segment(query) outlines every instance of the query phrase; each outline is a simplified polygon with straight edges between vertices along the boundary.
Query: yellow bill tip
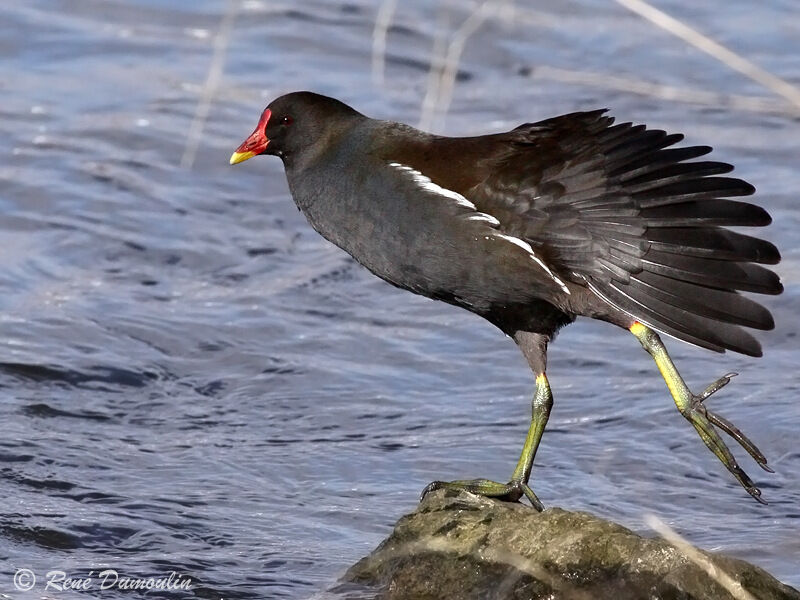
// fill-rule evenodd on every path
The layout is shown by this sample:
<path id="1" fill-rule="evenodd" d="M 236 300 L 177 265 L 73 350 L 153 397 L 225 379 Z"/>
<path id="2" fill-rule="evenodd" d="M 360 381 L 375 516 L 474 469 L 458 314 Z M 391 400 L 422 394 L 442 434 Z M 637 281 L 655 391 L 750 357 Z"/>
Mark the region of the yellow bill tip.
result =
<path id="1" fill-rule="evenodd" d="M 255 153 L 247 151 L 249 152 L 234 152 L 231 156 L 229 164 L 234 165 L 240 163 L 249 159 L 256 155 Z"/>

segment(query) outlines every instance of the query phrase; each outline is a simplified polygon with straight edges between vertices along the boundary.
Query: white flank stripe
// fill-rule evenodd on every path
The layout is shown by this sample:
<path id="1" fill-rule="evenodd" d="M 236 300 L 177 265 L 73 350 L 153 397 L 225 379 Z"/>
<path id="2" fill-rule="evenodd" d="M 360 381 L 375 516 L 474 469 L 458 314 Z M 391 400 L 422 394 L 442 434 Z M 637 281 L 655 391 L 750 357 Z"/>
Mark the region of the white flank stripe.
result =
<path id="1" fill-rule="evenodd" d="M 406 165 L 400 163 L 392 162 L 389 165 L 399 170 L 407 172 L 412 175 L 413 179 L 421 188 L 452 200 L 461 206 L 475 210 L 476 206 L 459 193 L 442 187 L 434 183 L 431 179 L 420 172 Z"/>
<path id="2" fill-rule="evenodd" d="M 501 238 L 520 247 L 530 254 L 538 262 L 549 272 L 549 269 L 535 256 L 532 248 L 530 244 L 519 238 L 502 234 L 495 234 L 495 237 Z"/>
<path id="3" fill-rule="evenodd" d="M 391 161 L 388 165 L 400 171 L 410 173 L 415 183 L 425 190 L 455 201 L 459 205 L 469 209 L 477 211 L 476 206 L 462 195 L 454 191 L 442 187 L 434 183 L 429 177 L 407 165 Z M 536 256 L 530 244 L 521 239 L 503 234 L 497 233 L 493 237 L 501 238 L 520 247 L 527 252 L 530 256 L 561 288 L 567 294 L 571 293 L 562 280 L 555 276 L 543 261 Z M 484 221 L 494 226 L 500 226 L 499 221 L 494 217 L 485 213 L 476 212 L 467 216 L 467 220 Z"/>
<path id="4" fill-rule="evenodd" d="M 494 234 L 494 236 L 505 240 L 518 246 L 528 252 L 530 256 L 561 288 L 566 294 L 570 294 L 569 289 L 561 279 L 554 275 L 547 265 L 539 258 L 535 254 L 530 244 L 519 238 L 502 234 Z"/>
<path id="5" fill-rule="evenodd" d="M 485 213 L 477 212 L 478 213 L 471 214 L 467 216 L 467 220 L 480 221 L 484 221 L 494 226 L 499 226 L 500 222 L 494 217 Z"/>

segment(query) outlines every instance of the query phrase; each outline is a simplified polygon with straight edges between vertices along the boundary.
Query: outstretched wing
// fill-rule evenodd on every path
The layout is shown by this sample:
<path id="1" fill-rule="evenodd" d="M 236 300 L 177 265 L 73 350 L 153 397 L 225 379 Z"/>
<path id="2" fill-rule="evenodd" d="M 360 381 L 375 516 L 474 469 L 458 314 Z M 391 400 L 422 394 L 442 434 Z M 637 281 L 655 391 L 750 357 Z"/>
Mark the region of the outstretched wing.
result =
<path id="1" fill-rule="evenodd" d="M 761 207 L 727 198 L 752 195 L 754 187 L 739 179 L 721 176 L 734 168 L 729 164 L 713 161 L 691 161 L 712 151 L 708 146 L 672 147 L 684 137 L 627 123 L 616 125 L 602 110 L 561 116 L 534 124 L 525 124 L 509 133 L 508 150 L 486 179 L 468 193 L 480 210 L 497 217 L 506 233 L 526 240 L 549 267 L 563 279 L 585 285 L 608 304 L 657 329 L 691 343 L 718 351 L 729 349 L 756 357 L 761 354 L 760 344 L 741 326 L 770 330 L 774 325 L 770 312 L 738 291 L 777 294 L 783 290 L 777 275 L 756 263 L 777 264 L 781 256 L 771 243 L 725 229 L 729 226 L 766 226 L 772 219 Z"/>

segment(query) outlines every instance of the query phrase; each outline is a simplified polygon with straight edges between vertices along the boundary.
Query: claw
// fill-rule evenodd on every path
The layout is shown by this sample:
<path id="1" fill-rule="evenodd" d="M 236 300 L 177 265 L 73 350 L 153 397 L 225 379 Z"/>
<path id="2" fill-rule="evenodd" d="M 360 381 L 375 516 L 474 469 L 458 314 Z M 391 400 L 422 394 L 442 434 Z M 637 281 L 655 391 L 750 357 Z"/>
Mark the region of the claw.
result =
<path id="1" fill-rule="evenodd" d="M 758 502 L 763 505 L 768 505 L 769 503 L 761 497 L 761 492 L 759 488 L 755 487 L 745 488 L 748 493 Z"/>
<path id="2" fill-rule="evenodd" d="M 421 493 L 420 498 L 420 502 L 422 502 L 426 496 L 428 494 L 436 490 L 441 488 L 445 482 L 439 481 L 433 481 L 426 486 Z"/>
<path id="3" fill-rule="evenodd" d="M 694 396 L 694 400 L 699 403 L 704 402 L 707 398 L 727 385 L 733 377 L 737 376 L 739 374 L 731 372 L 718 379 L 707 387 L 701 394 Z"/>
<path id="4" fill-rule="evenodd" d="M 752 497 L 760 503 L 768 504 L 761 496 L 761 491 L 738 464 L 725 443 L 714 428 L 716 426 L 736 440 L 765 471 L 774 472 L 768 465 L 765 457 L 755 444 L 727 419 L 707 409 L 704 403 L 707 398 L 729 383 L 736 373 L 728 373 L 708 386 L 701 394 L 692 396 L 684 415 L 693 425 L 700 435 L 704 442 L 720 460 Z"/>
<path id="5" fill-rule="evenodd" d="M 534 509 L 540 512 L 544 511 L 544 506 L 533 491 L 528 485 L 524 483 L 519 483 L 525 496 L 529 501 Z"/>
<path id="6" fill-rule="evenodd" d="M 706 415 L 710 422 L 724 431 L 738 442 L 746 450 L 762 469 L 773 474 L 775 472 L 767 464 L 767 459 L 754 443 L 734 425 L 725 418 L 706 409 Z"/>

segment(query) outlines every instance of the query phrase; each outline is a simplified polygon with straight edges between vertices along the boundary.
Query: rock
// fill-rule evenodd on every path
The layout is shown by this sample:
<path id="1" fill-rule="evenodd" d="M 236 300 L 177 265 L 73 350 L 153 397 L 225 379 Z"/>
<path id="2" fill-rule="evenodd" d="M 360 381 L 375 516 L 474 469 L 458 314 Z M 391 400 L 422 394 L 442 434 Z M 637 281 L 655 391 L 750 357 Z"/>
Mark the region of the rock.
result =
<path id="1" fill-rule="evenodd" d="M 690 560 L 683 551 L 660 539 L 647 539 L 621 526 L 585 513 L 552 508 L 539 513 L 523 505 L 496 501 L 461 492 L 440 490 L 428 495 L 415 512 L 400 519 L 391 535 L 374 552 L 349 569 L 339 590 L 373 589 L 371 596 L 386 600 L 516 600 L 675 599 L 800 600 L 799 591 L 782 584 L 763 570 L 744 561 L 712 553 L 697 551 L 714 576 Z M 726 574 L 732 578 L 736 595 L 731 595 L 719 582 Z"/>

